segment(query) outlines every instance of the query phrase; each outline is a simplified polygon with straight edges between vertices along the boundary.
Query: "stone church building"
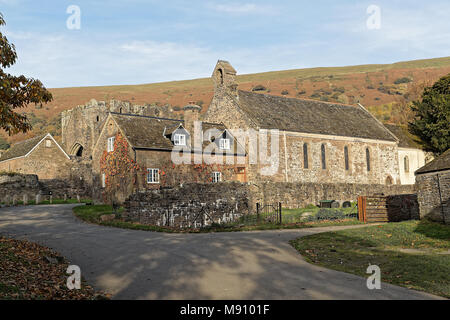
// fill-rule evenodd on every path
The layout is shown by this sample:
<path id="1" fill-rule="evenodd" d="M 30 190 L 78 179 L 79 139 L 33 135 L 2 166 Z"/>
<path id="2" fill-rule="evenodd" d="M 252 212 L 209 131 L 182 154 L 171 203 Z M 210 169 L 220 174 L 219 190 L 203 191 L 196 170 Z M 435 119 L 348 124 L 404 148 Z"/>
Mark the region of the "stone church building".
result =
<path id="1" fill-rule="evenodd" d="M 290 184 L 292 190 L 298 189 L 295 184 L 336 184 L 347 190 L 356 185 L 362 186 L 375 185 L 381 188 L 393 185 L 414 185 L 414 171 L 423 165 L 425 160 L 424 153 L 415 146 L 404 144 L 404 139 L 382 124 L 361 105 L 354 106 L 310 100 L 281 97 L 239 90 L 236 81 L 236 72 L 229 62 L 219 60 L 211 76 L 214 83 L 214 96 L 205 115 L 200 119 L 199 106 L 189 105 L 185 107 L 184 119 L 172 119 L 169 111 L 154 105 L 139 106 L 113 100 L 109 104 L 92 100 L 87 104 L 62 113 L 62 142 L 60 146 L 50 134 L 17 144 L 0 157 L 0 171 L 14 171 L 37 174 L 40 179 L 73 179 L 84 182 L 92 190 L 96 199 L 100 199 L 103 191 L 113 179 L 112 169 L 107 164 L 123 161 L 134 165 L 119 193 L 121 201 L 137 190 L 152 188 L 164 188 L 192 182 L 205 183 L 236 181 L 257 185 L 261 183 Z M 278 141 L 278 157 L 277 170 L 271 175 L 261 174 L 264 164 L 251 162 L 250 141 L 240 141 L 238 129 L 262 134 L 272 132 L 268 149 L 271 150 L 273 139 Z M 230 161 L 221 165 L 205 163 L 203 159 L 196 163 L 174 165 L 171 158 L 172 151 L 175 146 L 184 146 L 192 160 L 211 145 L 225 153 Z M 111 160 L 118 142 L 124 143 L 126 151 L 120 160 Z M 194 134 L 195 122 L 202 124 L 200 136 Z M 206 136 L 209 129 L 215 129 L 215 136 Z M 196 139 L 200 139 L 199 147 L 194 147 Z"/>

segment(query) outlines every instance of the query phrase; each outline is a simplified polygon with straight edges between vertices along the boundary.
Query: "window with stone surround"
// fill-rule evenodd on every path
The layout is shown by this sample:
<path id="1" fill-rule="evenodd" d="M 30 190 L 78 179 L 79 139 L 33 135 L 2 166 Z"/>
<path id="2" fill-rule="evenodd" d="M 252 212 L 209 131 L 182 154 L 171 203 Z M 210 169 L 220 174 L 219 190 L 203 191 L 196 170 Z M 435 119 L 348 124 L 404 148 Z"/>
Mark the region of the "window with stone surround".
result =
<path id="1" fill-rule="evenodd" d="M 407 173 L 409 173 L 410 170 L 409 165 L 409 158 L 410 157 L 406 156 L 404 158 L 404 171 Z"/>
<path id="2" fill-rule="evenodd" d="M 114 151 L 114 147 L 115 137 L 109 137 L 107 141 L 107 152 L 112 152 Z"/>
<path id="3" fill-rule="evenodd" d="M 323 143 L 321 146 L 321 153 L 322 169 L 324 169 L 325 171 L 326 167 L 326 151 L 325 146 Z"/>
<path id="4" fill-rule="evenodd" d="M 150 184 L 155 184 L 159 183 L 159 169 L 155 168 L 148 168 L 147 171 L 147 183 Z"/>
<path id="5" fill-rule="evenodd" d="M 345 146 L 344 149 L 345 166 L 345 170 L 349 171 L 349 159 L 348 146 Z"/>
<path id="6" fill-rule="evenodd" d="M 308 144 L 306 143 L 304 143 L 303 148 L 304 165 L 304 169 L 308 169 L 309 168 L 308 157 Z"/>
<path id="7" fill-rule="evenodd" d="M 366 148 L 366 157 L 367 171 L 370 171 L 371 169 L 371 165 L 370 160 L 371 162 L 370 156 L 370 152 L 369 148 Z"/>

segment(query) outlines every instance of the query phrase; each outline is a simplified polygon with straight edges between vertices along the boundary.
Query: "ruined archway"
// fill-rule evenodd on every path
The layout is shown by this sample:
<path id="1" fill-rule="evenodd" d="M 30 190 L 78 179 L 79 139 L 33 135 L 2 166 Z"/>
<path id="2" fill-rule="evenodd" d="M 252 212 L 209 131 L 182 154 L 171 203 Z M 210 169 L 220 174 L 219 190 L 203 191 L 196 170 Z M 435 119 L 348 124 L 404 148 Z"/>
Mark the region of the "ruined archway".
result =
<path id="1" fill-rule="evenodd" d="M 79 143 L 75 143 L 71 150 L 70 155 L 80 157 L 84 156 L 83 155 L 84 147 L 80 144 Z"/>

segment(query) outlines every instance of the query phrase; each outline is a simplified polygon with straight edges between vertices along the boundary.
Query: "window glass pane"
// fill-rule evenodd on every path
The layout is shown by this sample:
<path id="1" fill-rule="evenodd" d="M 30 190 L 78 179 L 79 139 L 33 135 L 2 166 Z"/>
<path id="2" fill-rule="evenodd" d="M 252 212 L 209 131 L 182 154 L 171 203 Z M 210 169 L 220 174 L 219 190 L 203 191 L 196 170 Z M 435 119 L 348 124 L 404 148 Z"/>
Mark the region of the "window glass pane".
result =
<path id="1" fill-rule="evenodd" d="M 309 165 L 308 162 L 308 146 L 305 142 L 303 146 L 304 163 L 304 168 L 307 169 Z"/>
<path id="2" fill-rule="evenodd" d="M 345 170 L 349 170 L 349 161 L 348 148 L 346 145 L 344 149 L 345 165 Z"/>
<path id="3" fill-rule="evenodd" d="M 326 155 L 325 146 L 323 143 L 321 146 L 321 151 L 322 165 L 322 169 L 326 169 Z"/>

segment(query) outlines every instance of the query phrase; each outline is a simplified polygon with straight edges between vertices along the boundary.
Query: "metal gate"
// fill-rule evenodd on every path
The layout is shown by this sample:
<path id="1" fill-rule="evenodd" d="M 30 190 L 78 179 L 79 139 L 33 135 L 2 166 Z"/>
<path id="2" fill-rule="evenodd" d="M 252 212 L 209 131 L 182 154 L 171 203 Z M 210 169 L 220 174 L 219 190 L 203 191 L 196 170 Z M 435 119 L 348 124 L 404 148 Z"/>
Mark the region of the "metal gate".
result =
<path id="1" fill-rule="evenodd" d="M 258 224 L 263 223 L 282 224 L 282 207 L 281 202 L 277 202 L 279 203 L 271 204 L 267 204 L 263 205 L 259 203 L 256 204 L 257 218 L 257 222 Z"/>

